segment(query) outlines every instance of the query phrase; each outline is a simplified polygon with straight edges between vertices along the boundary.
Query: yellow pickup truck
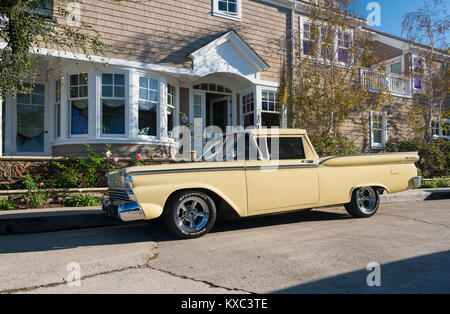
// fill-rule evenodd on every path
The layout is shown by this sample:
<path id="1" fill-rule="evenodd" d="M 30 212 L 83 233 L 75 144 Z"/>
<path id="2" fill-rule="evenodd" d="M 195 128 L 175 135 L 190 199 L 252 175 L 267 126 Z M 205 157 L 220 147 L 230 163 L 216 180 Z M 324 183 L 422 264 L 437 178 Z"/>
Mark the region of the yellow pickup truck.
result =
<path id="1" fill-rule="evenodd" d="M 130 167 L 108 174 L 109 196 L 103 203 L 103 209 L 108 215 L 117 217 L 124 221 L 139 220 L 148 220 L 163 216 L 168 229 L 181 238 L 193 238 L 202 236 L 211 230 L 219 214 L 231 212 L 239 217 L 244 217 L 285 212 L 339 204 L 344 204 L 348 213 L 354 217 L 363 218 L 370 217 L 376 213 L 380 205 L 379 193 L 395 193 L 420 186 L 421 181 L 414 163 L 419 160 L 418 152 L 335 156 L 331 157 L 319 158 L 310 141 L 305 130 L 293 129 L 256 129 L 238 132 L 208 143 L 202 156 L 195 162 Z"/>

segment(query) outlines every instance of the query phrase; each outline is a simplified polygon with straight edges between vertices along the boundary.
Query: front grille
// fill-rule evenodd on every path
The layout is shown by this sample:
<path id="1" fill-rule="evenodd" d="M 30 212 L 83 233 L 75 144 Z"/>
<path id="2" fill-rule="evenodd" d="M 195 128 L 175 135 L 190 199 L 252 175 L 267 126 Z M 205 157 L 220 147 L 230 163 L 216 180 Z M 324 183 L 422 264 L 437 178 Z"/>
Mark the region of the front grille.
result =
<path id="1" fill-rule="evenodd" d="M 108 192 L 109 197 L 111 200 L 112 201 L 130 201 L 129 195 L 128 194 L 125 190 L 119 189 L 109 189 Z"/>

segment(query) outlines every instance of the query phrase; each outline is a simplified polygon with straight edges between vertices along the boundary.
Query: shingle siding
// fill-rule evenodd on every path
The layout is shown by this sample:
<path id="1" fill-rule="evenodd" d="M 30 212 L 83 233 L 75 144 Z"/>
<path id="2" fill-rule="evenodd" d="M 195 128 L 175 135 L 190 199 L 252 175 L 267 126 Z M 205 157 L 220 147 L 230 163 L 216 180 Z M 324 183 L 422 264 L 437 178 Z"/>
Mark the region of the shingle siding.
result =
<path id="1" fill-rule="evenodd" d="M 124 2 L 117 4 L 102 0 L 86 0 L 83 10 L 83 20 L 91 24 L 97 31 L 101 33 L 104 40 L 111 47 L 107 55 L 128 60 L 186 68 L 191 68 L 192 64 L 188 58 L 189 54 L 233 28 L 271 67 L 261 74 L 261 79 L 277 81 L 286 51 L 288 30 L 290 30 L 290 10 L 268 4 L 258 0 L 242 0 L 242 22 L 234 21 L 212 15 L 212 0 L 155 0 L 140 3 Z"/>

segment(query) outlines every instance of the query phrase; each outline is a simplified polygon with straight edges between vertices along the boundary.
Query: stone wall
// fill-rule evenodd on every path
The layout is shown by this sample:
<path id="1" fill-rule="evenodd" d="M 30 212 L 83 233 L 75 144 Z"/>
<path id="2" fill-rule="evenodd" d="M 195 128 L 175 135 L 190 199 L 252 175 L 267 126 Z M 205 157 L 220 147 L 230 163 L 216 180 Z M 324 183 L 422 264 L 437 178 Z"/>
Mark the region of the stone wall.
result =
<path id="1" fill-rule="evenodd" d="M 19 189 L 23 187 L 20 184 L 24 177 L 29 174 L 32 176 L 40 176 L 44 178 L 49 177 L 52 172 L 56 171 L 56 167 L 52 165 L 52 161 L 61 161 L 63 158 L 53 157 L 0 157 L 0 189 Z M 162 164 L 174 162 L 173 160 L 165 159 L 155 159 L 151 160 L 147 159 L 143 160 L 143 164 Z M 132 158 L 121 158 L 117 166 L 121 168 L 135 165 Z M 100 186 L 106 186 L 106 177 L 104 180 L 100 180 Z M 104 178 L 105 174 L 102 173 L 98 175 Z"/>

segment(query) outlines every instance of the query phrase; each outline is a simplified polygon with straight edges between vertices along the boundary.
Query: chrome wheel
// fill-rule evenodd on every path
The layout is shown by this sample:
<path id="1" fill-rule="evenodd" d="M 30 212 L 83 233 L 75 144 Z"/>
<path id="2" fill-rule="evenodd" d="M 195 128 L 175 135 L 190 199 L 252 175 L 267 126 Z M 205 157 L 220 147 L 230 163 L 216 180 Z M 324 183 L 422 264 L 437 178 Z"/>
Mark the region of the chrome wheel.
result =
<path id="1" fill-rule="evenodd" d="M 210 214 L 209 207 L 207 203 L 202 198 L 195 196 L 191 196 L 184 199 L 178 206 L 174 213 L 176 216 L 176 223 L 179 228 L 188 233 L 193 233 L 198 232 L 204 228 L 208 222 Z"/>
<path id="2" fill-rule="evenodd" d="M 357 192 L 356 193 L 356 202 L 358 206 L 361 211 L 367 214 L 371 214 L 375 212 L 377 209 L 377 205 L 378 201 L 376 192 L 371 188 L 369 187 L 362 187 L 364 188 L 359 188 Z"/>

